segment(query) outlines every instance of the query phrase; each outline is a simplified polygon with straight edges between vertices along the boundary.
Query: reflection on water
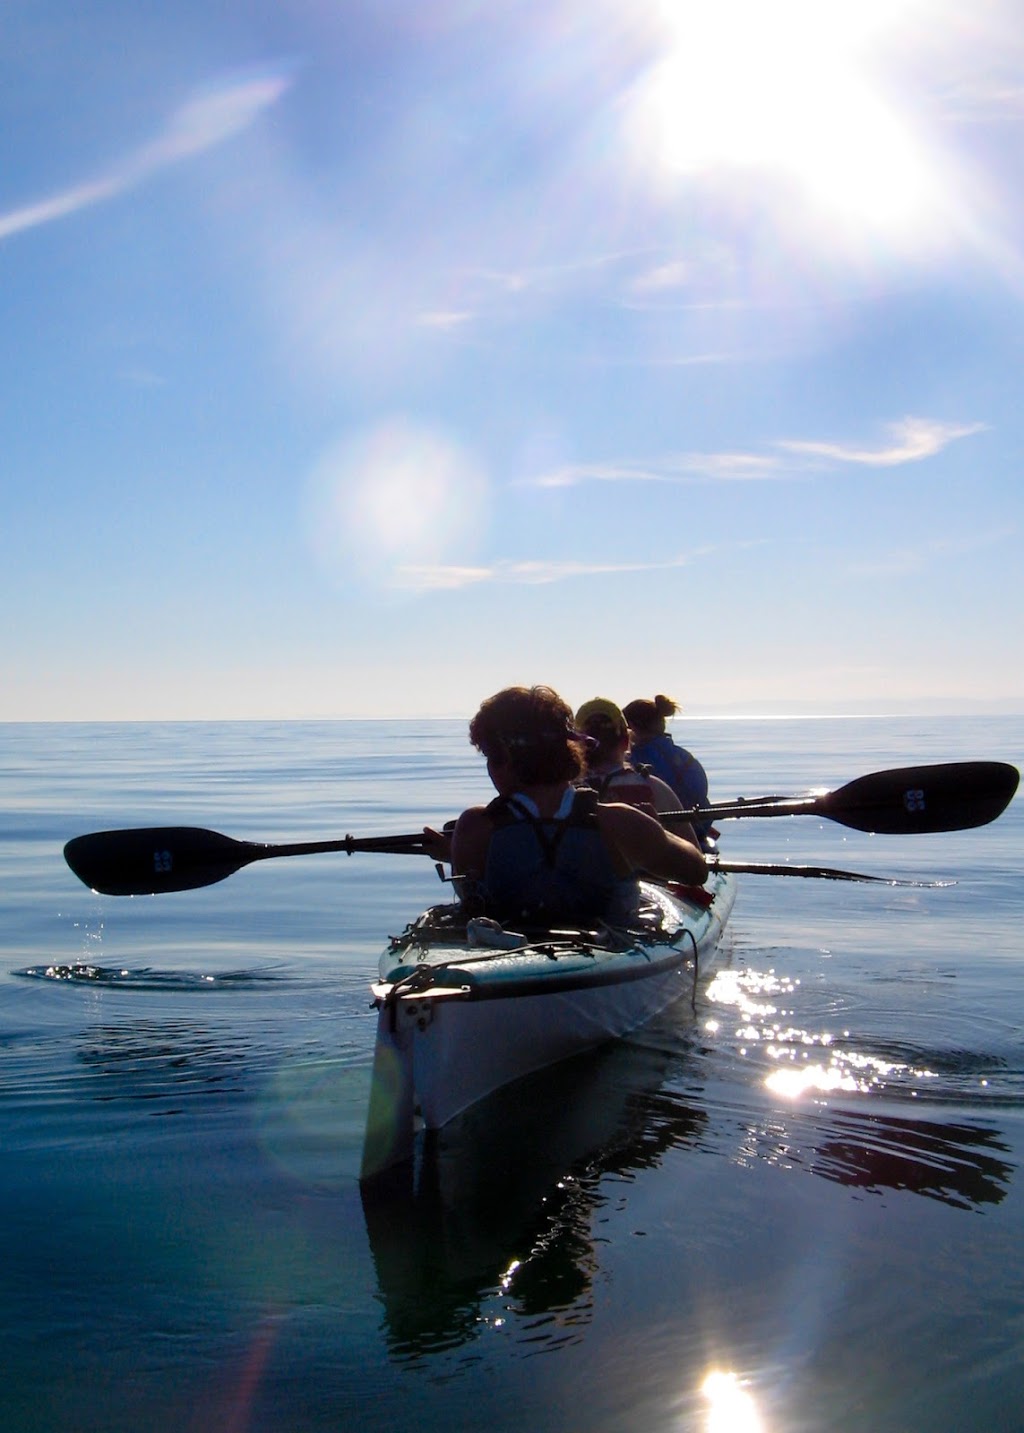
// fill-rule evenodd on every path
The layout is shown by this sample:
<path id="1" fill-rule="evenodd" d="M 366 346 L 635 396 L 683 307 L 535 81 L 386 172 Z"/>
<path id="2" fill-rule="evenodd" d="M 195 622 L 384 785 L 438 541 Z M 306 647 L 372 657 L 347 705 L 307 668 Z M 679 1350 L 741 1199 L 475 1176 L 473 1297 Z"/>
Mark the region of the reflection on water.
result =
<path id="1" fill-rule="evenodd" d="M 208 1029 L 191 1021 L 142 1019 L 93 1027 L 80 1033 L 77 1060 L 96 1081 L 90 1093 L 99 1101 L 131 1100 L 178 1101 L 182 1095 L 239 1094 L 245 1087 L 243 1076 L 252 1052 L 252 1041 L 243 1033 L 218 1027 Z"/>
<path id="2" fill-rule="evenodd" d="M 849 1030 L 808 1029 L 787 1002 L 798 996 L 799 982 L 781 978 L 773 971 L 748 970 L 720 972 L 707 994 L 717 1013 L 704 1028 L 733 1047 L 745 1064 L 763 1065 L 762 1089 L 776 1100 L 769 1117 L 745 1121 L 739 1162 L 757 1158 L 784 1167 L 801 1167 L 830 1180 L 872 1191 L 899 1190 L 927 1196 L 961 1209 L 976 1209 L 1002 1201 L 1015 1165 L 1006 1158 L 1011 1148 L 986 1119 L 943 1119 L 942 1108 L 976 1106 L 978 1089 L 985 1089 L 987 1106 L 1019 1102 L 1014 1091 L 1020 1077 L 1002 1057 L 959 1049 L 936 1049 L 904 1040 L 859 1037 Z M 911 1103 L 935 1109 L 935 1117 L 907 1116 L 899 1106 Z M 999 1076 L 1000 1093 L 987 1089 L 993 1077 Z"/>
<path id="3" fill-rule="evenodd" d="M 307 1430 L 470 1427 L 689 1430 L 765 1425 L 770 1432 L 1018 1427 L 1022 1400 L 1020 1251 L 1024 1205 L 1011 1185 L 1024 1148 L 1024 1068 L 1020 1038 L 1022 795 L 995 826 L 958 835 L 874 840 L 821 822 L 737 821 L 727 831 L 731 857 L 861 868 L 898 876 L 954 875 L 960 884 L 940 892 L 750 878 L 731 922 L 739 989 L 763 1010 L 697 1002 L 720 1025 L 685 1048 L 669 1023 L 642 1038 L 665 1046 L 666 1062 L 617 1051 L 605 1074 L 531 1085 L 534 1115 L 500 1102 L 477 1159 L 444 1142 L 392 1202 L 363 1209 L 356 1186 L 374 1028 L 365 988 L 385 934 L 435 897 L 433 871 L 413 859 L 269 862 L 211 890 L 148 902 L 104 900 L 75 883 L 60 857 L 62 841 L 84 830 L 194 821 L 258 840 L 413 830 L 463 808 L 487 783 L 460 721 L 4 728 L 4 999 L 0 1008 L 1 1294 L 9 1311 L 0 1422 L 4 1430 L 208 1428 Z M 867 768 L 990 754 L 1020 761 L 1020 718 L 1001 721 L 705 722 L 698 737 L 718 795 L 839 785 Z M 786 1098 L 766 1078 L 796 1071 L 803 1089 Z"/>
<path id="4" fill-rule="evenodd" d="M 659 1164 L 668 1150 L 688 1147 L 695 1157 L 726 1154 L 738 1166 L 755 1160 L 873 1193 L 890 1190 L 921 1195 L 960 1210 L 980 1210 L 1004 1200 L 1014 1168 L 1007 1144 L 989 1124 L 918 1119 L 899 1113 L 785 1106 L 758 1117 L 745 1100 L 737 1110 L 721 1100 L 707 1107 L 670 1085 L 688 1057 L 627 1042 L 533 1077 L 494 1095 L 444 1130 L 425 1137 L 416 1162 L 408 1162 L 364 1194 L 363 1202 L 391 1354 L 404 1363 L 464 1345 L 503 1325 L 530 1352 L 550 1352 L 578 1340 L 592 1313 L 592 1288 L 599 1269 L 602 1226 L 622 1196 L 621 1182 Z"/>
<path id="5" fill-rule="evenodd" d="M 459 1345 L 515 1315 L 524 1339 L 545 1352 L 576 1340 L 591 1314 L 591 1288 L 597 1268 L 601 1211 L 615 1195 L 607 1188 L 608 1175 L 627 1179 L 659 1162 L 667 1148 L 695 1144 L 706 1118 L 700 1110 L 659 1090 L 672 1056 L 621 1043 L 581 1057 L 501 1090 L 441 1131 L 426 1135 L 417 1163 L 407 1163 L 364 1191 L 364 1208 L 392 1353 L 406 1361 Z M 497 1294 L 497 1311 L 487 1316 L 480 1306 Z"/>
<path id="6" fill-rule="evenodd" d="M 32 966 L 12 973 L 20 978 L 116 987 L 121 989 L 154 991 L 235 990 L 242 987 L 279 982 L 287 977 L 280 973 L 265 969 L 231 971 L 211 973 L 149 968 L 106 967 L 86 962 Z"/>
<path id="7" fill-rule="evenodd" d="M 963 1209 L 977 1209 L 984 1205 L 999 1203 L 1006 1194 L 1014 1165 L 999 1157 L 1009 1153 L 1009 1147 L 993 1129 L 966 1123 L 926 1123 L 895 1116 L 833 1113 L 829 1121 L 831 1129 L 818 1136 L 813 1171 L 825 1178 L 873 1191 L 889 1188 L 923 1195 Z"/>
<path id="8" fill-rule="evenodd" d="M 706 1433 L 762 1433 L 764 1426 L 753 1397 L 734 1372 L 714 1370 L 704 1379 L 700 1390 L 708 1405 Z"/>

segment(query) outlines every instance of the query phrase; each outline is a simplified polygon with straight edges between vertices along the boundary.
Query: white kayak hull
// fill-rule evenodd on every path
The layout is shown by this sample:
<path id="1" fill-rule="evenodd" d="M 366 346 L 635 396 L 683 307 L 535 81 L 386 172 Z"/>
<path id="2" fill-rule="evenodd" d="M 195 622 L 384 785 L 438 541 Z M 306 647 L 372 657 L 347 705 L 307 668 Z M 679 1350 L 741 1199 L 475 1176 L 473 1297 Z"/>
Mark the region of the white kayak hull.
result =
<path id="1" fill-rule="evenodd" d="M 658 887 L 644 887 L 648 917 L 641 930 L 602 941 L 593 933 L 557 933 L 527 941 L 513 950 L 472 945 L 476 930 L 445 930 L 445 907 L 426 913 L 395 941 L 380 963 L 382 980 L 372 987 L 379 1018 L 362 1176 L 366 1178 L 411 1155 L 415 1114 L 426 1129 L 439 1129 L 488 1094 L 524 1076 L 637 1029 L 683 995 L 690 995 L 718 946 L 735 898 L 735 878 L 716 872 L 698 901 L 673 895 Z M 482 938 L 502 943 L 514 937 L 484 930 Z"/>

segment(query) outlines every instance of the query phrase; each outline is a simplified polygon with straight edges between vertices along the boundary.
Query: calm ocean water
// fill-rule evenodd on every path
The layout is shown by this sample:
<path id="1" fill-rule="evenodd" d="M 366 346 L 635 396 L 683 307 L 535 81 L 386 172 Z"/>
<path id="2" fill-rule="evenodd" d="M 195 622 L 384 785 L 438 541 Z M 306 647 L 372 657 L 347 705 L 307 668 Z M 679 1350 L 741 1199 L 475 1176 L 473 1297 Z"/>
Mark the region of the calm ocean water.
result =
<path id="1" fill-rule="evenodd" d="M 916 889 L 752 876 L 743 882 L 718 972 L 692 1008 L 675 1009 L 636 1037 L 488 1101 L 445 1146 L 414 1198 L 363 1206 L 357 1178 L 375 1027 L 367 989 L 386 937 L 447 891 L 422 857 L 325 856 L 260 863 L 207 890 L 141 899 L 99 898 L 77 883 L 60 855 L 69 836 L 119 825 L 194 824 L 261 841 L 395 833 L 442 821 L 488 791 L 462 722 L 0 726 L 0 983 L 0 1288 L 5 1316 L 0 1426 L 5 1431 L 467 1429 L 552 1430 L 926 1430 L 1024 1429 L 1024 804 L 981 830 L 922 837 L 869 837 L 817 820 L 740 820 L 724 828 L 723 853 L 739 859 L 827 864 L 887 876 L 956 878 L 953 887 Z M 705 759 L 715 799 L 833 787 L 867 771 L 926 761 L 1024 757 L 1024 719 L 692 721 L 677 733 Z"/>

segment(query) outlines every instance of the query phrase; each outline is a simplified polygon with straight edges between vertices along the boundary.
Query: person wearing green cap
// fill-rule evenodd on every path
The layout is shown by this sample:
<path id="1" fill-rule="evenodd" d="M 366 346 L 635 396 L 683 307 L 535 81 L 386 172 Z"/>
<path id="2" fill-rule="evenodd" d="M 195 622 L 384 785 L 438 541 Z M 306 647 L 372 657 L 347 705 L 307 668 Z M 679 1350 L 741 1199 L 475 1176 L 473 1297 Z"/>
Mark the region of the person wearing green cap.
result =
<path id="1" fill-rule="evenodd" d="M 630 732 L 622 711 L 609 698 L 597 697 L 584 703 L 575 714 L 576 727 L 588 740 L 584 784 L 596 789 L 601 800 L 624 802 L 654 814 L 679 810 L 679 800 L 672 788 L 648 769 L 635 765 L 629 760 Z M 692 830 L 672 825 L 679 835 L 696 840 Z"/>
<path id="2" fill-rule="evenodd" d="M 624 803 L 599 803 L 595 792 L 575 786 L 584 770 L 585 740 L 576 729 L 571 708 L 548 686 L 506 688 L 484 702 L 470 724 L 470 740 L 487 759 L 488 773 L 499 795 L 487 806 L 470 807 L 459 816 L 450 840 L 453 873 L 464 904 L 486 915 L 541 926 L 599 921 L 614 924 L 632 919 L 639 901 L 638 871 L 666 880 L 700 885 L 707 878 L 706 860 L 696 843 L 669 832 L 649 814 Z"/>

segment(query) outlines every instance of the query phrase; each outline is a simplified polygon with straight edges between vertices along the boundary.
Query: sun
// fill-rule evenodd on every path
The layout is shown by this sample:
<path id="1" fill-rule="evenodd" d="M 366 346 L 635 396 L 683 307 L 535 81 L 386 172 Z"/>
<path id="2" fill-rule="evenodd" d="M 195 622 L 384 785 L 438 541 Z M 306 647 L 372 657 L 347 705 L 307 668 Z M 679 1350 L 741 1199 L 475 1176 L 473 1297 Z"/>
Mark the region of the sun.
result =
<path id="1" fill-rule="evenodd" d="M 937 194 L 933 161 L 882 83 L 879 57 L 889 36 L 911 6 L 896 0 L 716 0 L 716 4 L 667 2 L 659 6 L 665 40 L 664 52 L 632 92 L 630 118 L 645 160 L 663 181 L 710 173 L 775 181 L 783 192 L 796 196 L 821 220 L 894 238 L 922 228 Z"/>

